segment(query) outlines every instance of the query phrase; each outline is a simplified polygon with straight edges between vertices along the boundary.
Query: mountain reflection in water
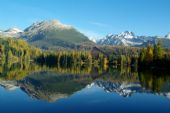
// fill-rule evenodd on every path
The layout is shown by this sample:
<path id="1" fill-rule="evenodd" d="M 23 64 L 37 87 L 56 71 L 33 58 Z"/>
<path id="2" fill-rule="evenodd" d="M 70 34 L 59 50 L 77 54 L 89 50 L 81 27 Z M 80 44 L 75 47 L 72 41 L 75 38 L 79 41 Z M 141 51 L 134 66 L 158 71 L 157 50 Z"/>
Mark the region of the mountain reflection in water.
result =
<path id="1" fill-rule="evenodd" d="M 93 87 L 93 86 L 101 88 L 106 92 L 111 93 L 116 93 L 124 97 L 129 97 L 134 95 L 137 93 L 142 93 L 153 94 L 163 96 L 170 100 L 170 78 L 169 74 L 164 71 L 164 73 L 154 73 L 150 71 L 145 71 L 139 72 L 135 69 L 132 69 L 128 67 L 111 68 L 106 70 L 95 67 L 87 67 L 89 68 L 79 67 L 68 68 L 50 67 L 52 68 L 42 66 L 38 66 L 34 64 L 29 66 L 25 66 L 22 64 L 16 64 L 9 67 L 7 66 L 1 67 L 0 85 L 8 90 L 16 90 L 14 89 L 19 88 L 31 97 L 40 100 L 44 100 L 50 102 L 54 102 L 62 98 L 67 98 L 75 93 L 84 89 Z"/>

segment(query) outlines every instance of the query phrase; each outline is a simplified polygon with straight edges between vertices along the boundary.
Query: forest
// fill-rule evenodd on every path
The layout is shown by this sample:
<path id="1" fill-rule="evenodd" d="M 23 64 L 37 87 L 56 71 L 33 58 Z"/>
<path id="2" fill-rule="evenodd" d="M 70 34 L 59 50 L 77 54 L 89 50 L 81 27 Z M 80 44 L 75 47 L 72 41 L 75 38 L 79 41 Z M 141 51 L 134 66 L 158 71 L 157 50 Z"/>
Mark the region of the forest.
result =
<path id="1" fill-rule="evenodd" d="M 1 65 L 8 64 L 8 65 L 13 63 L 20 62 L 35 62 L 41 65 L 52 66 L 56 66 L 64 68 L 74 67 L 77 66 L 84 67 L 88 66 L 99 67 L 105 70 L 109 67 L 122 66 L 129 66 L 141 68 L 167 68 L 169 63 L 170 63 L 170 51 L 169 49 L 165 49 L 161 47 L 161 42 L 156 43 L 158 44 L 152 45 L 148 45 L 147 47 L 143 48 L 138 48 L 130 47 L 132 48 L 124 47 L 118 47 L 114 48 L 104 47 L 94 47 L 90 50 L 64 50 L 60 51 L 58 50 L 54 51 L 42 50 L 31 45 L 30 45 L 25 41 L 20 39 L 12 38 L 0 38 L 0 63 Z"/>
<path id="2" fill-rule="evenodd" d="M 158 42 L 158 43 L 152 46 L 153 45 L 148 45 L 147 48 L 142 48 L 139 55 L 138 62 L 139 62 L 138 65 L 139 66 L 143 68 L 145 67 L 148 68 L 148 67 L 153 68 L 167 68 L 169 67 L 170 59 L 170 51 L 169 49 L 165 49 L 161 47 L 161 42 Z"/>
<path id="3" fill-rule="evenodd" d="M 25 41 L 20 39 L 12 38 L 8 38 L 4 37 L 6 38 L 0 38 L 0 64 L 4 64 L 20 62 L 25 61 L 30 61 L 39 56 L 41 54 L 42 50 L 35 47 L 30 45 Z"/>

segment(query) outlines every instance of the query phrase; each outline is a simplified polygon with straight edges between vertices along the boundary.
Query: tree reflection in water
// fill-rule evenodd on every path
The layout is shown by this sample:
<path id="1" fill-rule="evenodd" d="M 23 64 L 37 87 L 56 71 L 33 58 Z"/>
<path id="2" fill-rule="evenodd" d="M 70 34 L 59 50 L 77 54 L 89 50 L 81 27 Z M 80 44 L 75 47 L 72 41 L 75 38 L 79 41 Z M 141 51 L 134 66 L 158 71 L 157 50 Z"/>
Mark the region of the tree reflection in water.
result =
<path id="1" fill-rule="evenodd" d="M 0 84 L 9 90 L 13 90 L 18 87 L 20 88 L 30 96 L 37 99 L 45 100 L 49 102 L 53 102 L 61 98 L 68 97 L 76 92 L 81 90 L 88 86 L 89 87 L 93 85 L 103 88 L 107 92 L 115 92 L 125 97 L 131 96 L 135 93 L 150 93 L 162 95 L 170 98 L 169 94 L 170 92 L 170 73 L 165 70 L 160 70 L 156 72 L 152 70 L 153 71 L 142 71 L 138 72 L 136 68 L 126 67 L 120 66 L 122 67 L 103 69 L 98 66 L 87 66 L 85 65 L 81 66 L 63 67 L 55 66 L 37 65 L 33 63 L 29 63 L 23 62 L 24 63 L 9 64 L 5 64 L 0 67 Z"/>

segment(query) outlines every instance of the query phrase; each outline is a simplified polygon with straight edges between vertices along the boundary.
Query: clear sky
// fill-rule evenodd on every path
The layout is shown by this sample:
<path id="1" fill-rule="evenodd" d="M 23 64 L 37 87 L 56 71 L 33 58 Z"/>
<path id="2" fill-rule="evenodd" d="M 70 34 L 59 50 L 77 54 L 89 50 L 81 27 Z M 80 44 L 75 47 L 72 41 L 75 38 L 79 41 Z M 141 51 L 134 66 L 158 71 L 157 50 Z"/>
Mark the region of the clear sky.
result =
<path id="1" fill-rule="evenodd" d="M 89 36 L 94 36 L 99 37 L 104 36 L 109 33 L 117 33 L 122 32 L 127 30 L 135 32 L 138 35 L 165 35 L 170 32 L 170 0 L 0 0 L 0 29 L 3 30 L 12 27 L 17 27 L 23 29 L 30 25 L 34 22 L 45 20 L 50 20 L 55 19 L 59 20 L 63 23 L 72 25 L 82 32 L 83 32 Z"/>

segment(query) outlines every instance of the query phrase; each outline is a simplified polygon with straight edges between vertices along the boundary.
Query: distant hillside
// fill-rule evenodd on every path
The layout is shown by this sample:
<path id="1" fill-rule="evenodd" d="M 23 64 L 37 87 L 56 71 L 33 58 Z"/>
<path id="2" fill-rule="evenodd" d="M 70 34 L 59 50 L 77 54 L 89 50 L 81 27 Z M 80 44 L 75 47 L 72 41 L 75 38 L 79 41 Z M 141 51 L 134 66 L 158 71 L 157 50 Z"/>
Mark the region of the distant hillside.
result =
<path id="1" fill-rule="evenodd" d="M 162 46 L 162 47 L 166 48 L 170 48 L 170 39 L 168 38 L 163 38 L 156 41 L 160 41 Z"/>
<path id="2" fill-rule="evenodd" d="M 39 47 L 43 49 L 53 49 L 51 50 L 58 49 L 75 49 L 80 47 L 81 46 L 86 45 L 84 46 L 89 45 L 86 47 L 93 45 L 94 43 L 88 39 L 85 35 L 81 33 L 71 26 L 67 25 L 65 25 L 56 20 L 51 20 L 53 21 L 45 21 L 37 23 L 36 23 L 25 29 L 21 36 L 22 37 L 28 41 L 28 42 L 37 47 Z"/>

